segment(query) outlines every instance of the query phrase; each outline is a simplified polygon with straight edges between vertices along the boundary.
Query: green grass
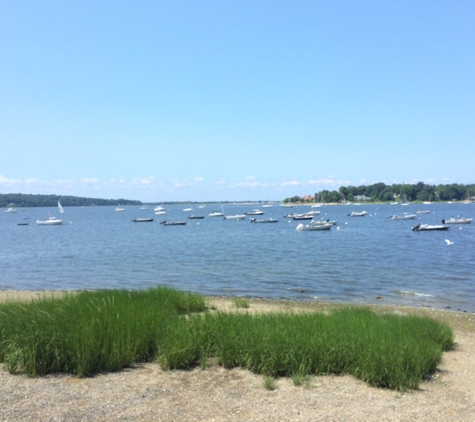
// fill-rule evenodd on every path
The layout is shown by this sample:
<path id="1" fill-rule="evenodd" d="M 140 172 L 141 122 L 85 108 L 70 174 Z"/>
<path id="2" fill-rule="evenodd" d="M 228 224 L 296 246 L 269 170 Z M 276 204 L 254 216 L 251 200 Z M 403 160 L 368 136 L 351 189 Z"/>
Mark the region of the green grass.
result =
<path id="1" fill-rule="evenodd" d="M 84 292 L 54 299 L 43 299 L 30 303 L 9 303 L 0 305 L 0 359 L 11 373 L 23 373 L 33 376 L 62 372 L 83 376 L 106 371 L 113 371 L 142 362 L 157 360 L 165 370 L 188 368 L 199 365 L 204 368 L 212 361 L 227 368 L 242 367 L 265 377 L 268 388 L 275 377 L 291 377 L 296 385 L 301 385 L 313 375 L 350 374 L 374 386 L 398 390 L 417 389 L 422 379 L 436 369 L 444 350 L 450 349 L 454 339 L 450 327 L 428 318 L 377 314 L 365 308 L 344 308 L 327 315 L 315 313 L 277 313 L 273 314 L 203 313 L 206 309 L 204 297 L 160 287 L 143 291 L 129 291 L 121 290 Z"/>
<path id="2" fill-rule="evenodd" d="M 249 308 L 250 306 L 250 302 L 248 299 L 241 297 L 236 297 L 233 301 L 235 307 L 238 308 Z"/>

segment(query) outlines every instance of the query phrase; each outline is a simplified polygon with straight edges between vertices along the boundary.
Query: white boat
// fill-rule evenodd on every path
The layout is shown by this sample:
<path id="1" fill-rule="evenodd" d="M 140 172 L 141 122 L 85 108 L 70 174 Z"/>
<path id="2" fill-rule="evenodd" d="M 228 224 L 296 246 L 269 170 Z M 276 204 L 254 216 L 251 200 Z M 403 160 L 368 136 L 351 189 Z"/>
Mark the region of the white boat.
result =
<path id="1" fill-rule="evenodd" d="M 354 211 L 349 214 L 348 215 L 348 216 L 353 217 L 363 217 L 368 214 L 366 211 L 356 212 Z"/>
<path id="2" fill-rule="evenodd" d="M 326 219 L 328 220 L 311 220 L 313 221 L 309 224 L 318 225 L 322 225 L 326 224 L 337 225 L 337 221 L 336 220 L 332 220 Z"/>
<path id="3" fill-rule="evenodd" d="M 207 215 L 210 217 L 224 217 L 224 212 L 218 211 L 214 211 L 216 212 L 212 212 Z"/>
<path id="4" fill-rule="evenodd" d="M 320 211 L 318 210 L 312 210 L 305 213 L 305 214 L 309 216 L 316 216 L 320 214 Z"/>
<path id="5" fill-rule="evenodd" d="M 406 195 L 403 195 L 403 199 L 401 205 L 405 206 L 409 205 L 409 201 L 408 203 Z"/>
<path id="6" fill-rule="evenodd" d="M 264 213 L 264 212 L 258 209 L 254 209 L 253 211 L 246 212 L 243 214 L 250 215 L 263 215 Z"/>
<path id="7" fill-rule="evenodd" d="M 235 215 L 226 215 L 225 214 L 224 219 L 229 220 L 243 220 L 247 217 L 246 216 L 245 214 L 237 214 Z"/>
<path id="8" fill-rule="evenodd" d="M 165 210 L 165 208 L 161 206 L 157 206 L 154 208 L 154 212 L 163 211 Z"/>
<path id="9" fill-rule="evenodd" d="M 387 219 L 394 220 L 411 220 L 415 218 L 417 216 L 414 214 L 403 213 L 403 215 L 392 215 Z"/>
<path id="10" fill-rule="evenodd" d="M 194 210 L 191 208 L 186 208 L 182 210 L 185 212 L 191 212 Z"/>
<path id="11" fill-rule="evenodd" d="M 9 208 L 3 212 L 7 213 L 16 213 L 17 211 L 17 209 L 13 208 L 9 207 L 11 208 Z"/>
<path id="12" fill-rule="evenodd" d="M 428 210 L 420 210 L 415 212 L 417 213 L 415 214 L 430 214 L 430 211 Z"/>
<path id="13" fill-rule="evenodd" d="M 155 211 L 154 214 L 157 215 L 164 215 L 168 213 L 164 210 L 158 210 L 160 211 Z"/>
<path id="14" fill-rule="evenodd" d="M 55 217 L 51 216 L 53 217 L 50 217 L 46 220 L 37 220 L 36 223 L 38 225 L 61 225 L 63 224 L 63 220 L 60 220 Z"/>
<path id="15" fill-rule="evenodd" d="M 58 205 L 57 203 L 59 213 L 64 213 L 64 210 L 59 200 L 58 201 Z"/>
<path id="16" fill-rule="evenodd" d="M 465 218 L 461 218 L 457 219 L 453 217 L 451 217 L 451 219 L 446 220 L 442 220 L 442 223 L 445 224 L 469 224 L 471 223 L 473 219 L 469 218 L 470 219 Z"/>
<path id="17" fill-rule="evenodd" d="M 118 205 L 115 209 L 116 212 L 120 212 L 125 211 L 125 209 L 119 206 Z"/>
<path id="18" fill-rule="evenodd" d="M 297 225 L 296 230 L 299 231 L 310 231 L 325 230 L 329 230 L 331 229 L 333 225 L 329 223 L 325 224 L 314 224 L 310 223 L 305 225 L 301 223 Z"/>
<path id="19" fill-rule="evenodd" d="M 439 225 L 419 224 L 411 228 L 414 231 L 444 231 L 449 229 L 449 227 L 444 225 Z"/>

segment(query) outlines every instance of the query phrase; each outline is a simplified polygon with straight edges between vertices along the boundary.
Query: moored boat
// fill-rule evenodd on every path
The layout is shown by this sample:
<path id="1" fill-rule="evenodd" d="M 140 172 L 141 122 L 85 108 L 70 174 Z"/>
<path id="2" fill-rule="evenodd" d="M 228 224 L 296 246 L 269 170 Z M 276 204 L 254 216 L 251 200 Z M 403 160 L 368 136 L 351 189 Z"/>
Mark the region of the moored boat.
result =
<path id="1" fill-rule="evenodd" d="M 387 219 L 394 220 L 411 220 L 415 218 L 417 216 L 414 214 L 403 213 L 403 215 L 392 215 Z"/>
<path id="2" fill-rule="evenodd" d="M 443 225 L 444 224 L 469 224 L 471 223 L 473 219 L 469 218 L 459 218 L 457 219 L 453 217 L 449 218 L 451 219 L 445 220 L 446 219 L 442 220 Z"/>
<path id="3" fill-rule="evenodd" d="M 163 221 L 159 223 L 165 226 L 173 226 L 178 225 L 183 226 L 181 225 L 186 225 L 189 223 L 182 221 Z"/>
<path id="4" fill-rule="evenodd" d="M 204 219 L 204 216 L 202 215 L 191 215 L 186 218 L 190 219 Z"/>
<path id="5" fill-rule="evenodd" d="M 310 223 L 305 225 L 301 223 L 297 225 L 296 230 L 299 231 L 312 231 L 325 230 L 329 230 L 331 229 L 333 225 L 329 223 L 325 224 L 314 224 Z"/>
<path id="6" fill-rule="evenodd" d="M 245 212 L 244 214 L 249 215 L 263 215 L 264 213 L 264 212 L 258 209 L 254 209 L 254 210 L 249 212 Z"/>
<path id="7" fill-rule="evenodd" d="M 36 223 L 38 225 L 61 225 L 63 224 L 63 220 L 60 220 L 55 217 L 51 216 L 53 217 L 50 217 L 46 220 L 37 220 Z"/>
<path id="8" fill-rule="evenodd" d="M 347 215 L 350 217 L 363 217 L 367 215 L 368 213 L 366 211 L 356 212 L 354 211 Z"/>
<path id="9" fill-rule="evenodd" d="M 265 219 L 261 219 L 251 218 L 250 221 L 252 223 L 277 223 L 278 221 L 279 220 L 271 218 Z"/>
<path id="10" fill-rule="evenodd" d="M 226 215 L 225 214 L 224 219 L 229 220 L 243 220 L 247 217 L 246 216 L 245 214 L 237 214 L 235 215 Z"/>
<path id="11" fill-rule="evenodd" d="M 449 229 L 449 227 L 444 225 L 435 225 L 423 224 L 419 224 L 411 228 L 414 231 L 444 231 Z"/>
<path id="12" fill-rule="evenodd" d="M 131 221 L 134 222 L 152 222 L 155 220 L 152 218 L 135 218 Z"/>

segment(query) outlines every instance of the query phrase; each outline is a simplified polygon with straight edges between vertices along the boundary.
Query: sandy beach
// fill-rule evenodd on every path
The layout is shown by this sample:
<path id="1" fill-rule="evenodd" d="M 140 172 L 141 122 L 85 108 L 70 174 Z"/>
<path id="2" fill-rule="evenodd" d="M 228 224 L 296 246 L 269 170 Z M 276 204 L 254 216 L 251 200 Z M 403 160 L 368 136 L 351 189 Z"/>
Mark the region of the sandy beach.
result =
<path id="1" fill-rule="evenodd" d="M 424 315 L 448 323 L 455 331 L 455 348 L 445 353 L 436 373 L 422 383 L 419 390 L 403 393 L 370 387 L 350 376 L 313 377 L 308 385 L 296 387 L 290 379 L 277 379 L 275 391 L 264 388 L 262 377 L 240 369 L 228 370 L 215 365 L 203 370 L 199 368 L 187 371 L 163 372 L 157 364 L 149 363 L 115 373 L 107 373 L 88 378 L 78 378 L 67 375 L 55 375 L 35 379 L 12 375 L 0 368 L 0 421 L 117 421 L 346 421 L 475 421 L 475 314 L 419 308 L 394 307 L 389 305 L 374 307 L 377 311 Z M 238 312 L 268 312 L 272 311 L 319 312 L 330 310 L 335 305 L 261 300 L 251 300 L 249 309 Z M 0 302 L 7 300 L 28 300 L 45 294 L 37 292 L 0 291 Z M 220 310 L 235 310 L 231 298 L 208 298 L 210 306 Z"/>

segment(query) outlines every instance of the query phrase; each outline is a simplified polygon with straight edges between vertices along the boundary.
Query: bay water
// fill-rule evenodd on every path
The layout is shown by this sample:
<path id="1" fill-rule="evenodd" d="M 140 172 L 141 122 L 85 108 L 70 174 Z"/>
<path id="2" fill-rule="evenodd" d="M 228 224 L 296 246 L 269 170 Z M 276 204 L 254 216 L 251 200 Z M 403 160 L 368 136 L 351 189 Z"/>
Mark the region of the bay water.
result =
<path id="1" fill-rule="evenodd" d="M 120 288 L 139 289 L 163 285 L 207 295 L 255 297 L 301 301 L 392 304 L 430 307 L 475 312 L 475 224 L 451 225 L 449 231 L 415 232 L 410 229 L 418 223 L 441 224 L 441 220 L 456 216 L 474 218 L 475 203 L 439 203 L 426 205 L 419 204 L 399 205 L 374 204 L 284 208 L 277 205 L 261 209 L 266 213 L 261 218 L 278 218 L 278 224 L 251 224 L 249 215 L 245 220 L 239 221 L 207 216 L 219 206 L 207 204 L 203 209 L 194 204 L 166 206 L 167 215 L 154 215 L 153 207 L 124 206 L 125 212 L 116 212 L 113 207 L 64 207 L 64 214 L 59 215 L 57 208 L 28 208 L 0 215 L 0 290 L 64 290 Z M 329 231 L 296 231 L 296 225 L 307 222 L 282 218 L 289 213 L 301 213 L 319 209 L 320 215 L 314 218 L 337 220 L 338 224 Z M 224 212 L 229 215 L 253 211 L 257 204 L 224 205 Z M 50 214 L 65 220 L 62 226 L 37 226 L 36 219 L 46 219 Z M 414 220 L 388 220 L 391 214 L 414 213 L 419 210 L 429 210 L 430 214 L 418 214 Z M 188 222 L 186 226 L 165 226 L 158 223 L 164 220 Z M 350 211 L 368 211 L 366 217 L 349 217 Z M 132 218 L 154 218 L 153 223 L 133 223 Z M 204 219 L 194 220 L 186 218 L 191 214 L 205 215 Z M 28 220 L 28 225 L 16 224 Z M 190 206 L 194 211 L 183 211 Z M 445 239 L 454 243 L 447 246 Z"/>

